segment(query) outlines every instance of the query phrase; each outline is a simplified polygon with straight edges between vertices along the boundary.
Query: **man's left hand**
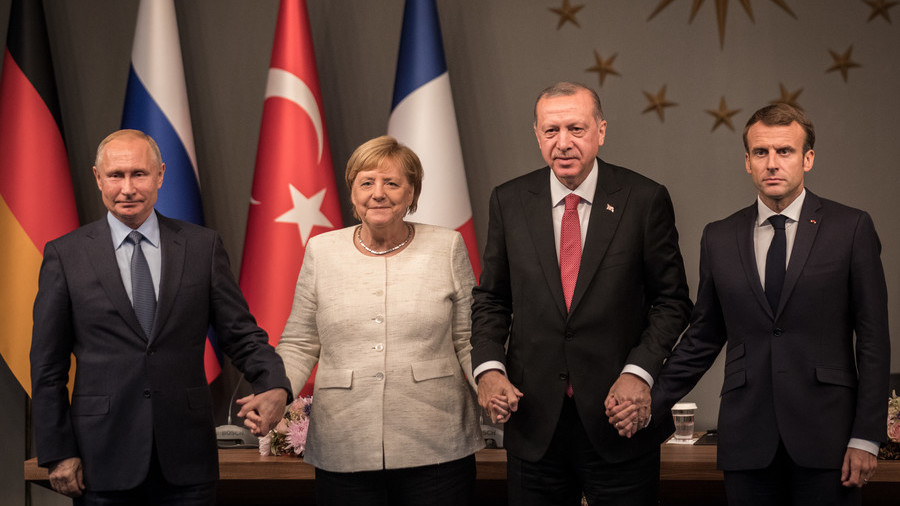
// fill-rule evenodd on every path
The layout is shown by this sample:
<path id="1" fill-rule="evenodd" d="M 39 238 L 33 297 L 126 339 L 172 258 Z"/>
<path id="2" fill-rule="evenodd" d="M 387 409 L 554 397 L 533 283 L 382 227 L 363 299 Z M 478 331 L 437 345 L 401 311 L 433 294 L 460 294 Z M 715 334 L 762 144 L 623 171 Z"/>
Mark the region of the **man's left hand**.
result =
<path id="1" fill-rule="evenodd" d="M 610 420 L 621 436 L 629 437 L 645 426 L 650 416 L 650 407 L 651 401 L 649 385 L 642 379 L 635 375 L 623 372 L 612 386 L 605 401 L 606 413 Z"/>
<path id="2" fill-rule="evenodd" d="M 846 487 L 863 487 L 875 473 L 877 465 L 877 457 L 869 452 L 855 448 L 847 448 L 843 462 L 841 474 L 842 485 Z"/>
<path id="3" fill-rule="evenodd" d="M 287 400 L 287 392 L 280 388 L 275 388 L 256 395 L 251 394 L 236 401 L 241 408 L 237 415 L 245 418 L 244 425 L 249 428 L 255 436 L 264 436 L 276 425 L 283 416 Z"/>

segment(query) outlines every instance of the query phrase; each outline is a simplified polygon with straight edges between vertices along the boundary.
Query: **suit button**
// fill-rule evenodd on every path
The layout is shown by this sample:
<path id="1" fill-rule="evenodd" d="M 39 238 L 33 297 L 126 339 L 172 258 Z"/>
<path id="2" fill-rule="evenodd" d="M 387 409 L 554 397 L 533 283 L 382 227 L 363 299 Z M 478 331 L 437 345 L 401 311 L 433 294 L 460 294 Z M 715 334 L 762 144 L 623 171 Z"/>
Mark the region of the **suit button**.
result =
<path id="1" fill-rule="evenodd" d="M 568 379 L 568 375 L 565 373 L 560 373 L 559 375 L 559 379 L 562 381 L 567 381 Z"/>
<path id="2" fill-rule="evenodd" d="M 151 396 L 151 392 L 149 389 L 145 389 L 143 392 L 143 396 L 146 398 L 150 398 Z"/>
<path id="3" fill-rule="evenodd" d="M 376 351 L 380 352 L 384 350 L 384 346 L 382 343 L 378 343 L 372 348 Z"/>
<path id="4" fill-rule="evenodd" d="M 146 353 L 149 357 L 150 356 L 154 355 L 155 351 L 155 350 L 151 348 L 152 349 L 148 349 Z"/>
<path id="5" fill-rule="evenodd" d="M 379 314 L 374 319 L 375 322 L 381 324 L 379 323 L 383 323 L 384 319 L 384 316 Z"/>
<path id="6" fill-rule="evenodd" d="M 382 372 L 378 372 L 375 376 L 376 379 L 380 381 L 384 379 L 384 375 Z"/>
<path id="7" fill-rule="evenodd" d="M 783 334 L 783 330 L 780 328 L 775 328 L 773 332 L 774 336 L 779 337 Z"/>
<path id="8" fill-rule="evenodd" d="M 569 341 L 575 338 L 575 333 L 570 331 L 567 331 L 565 335 L 565 340 Z"/>

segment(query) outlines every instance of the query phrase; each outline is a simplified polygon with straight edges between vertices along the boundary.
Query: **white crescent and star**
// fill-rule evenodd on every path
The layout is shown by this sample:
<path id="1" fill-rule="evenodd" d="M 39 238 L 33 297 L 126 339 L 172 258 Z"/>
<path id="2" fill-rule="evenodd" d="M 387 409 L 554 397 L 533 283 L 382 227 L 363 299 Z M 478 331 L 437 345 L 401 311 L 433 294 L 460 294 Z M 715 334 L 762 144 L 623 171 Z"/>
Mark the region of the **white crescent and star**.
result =
<path id="1" fill-rule="evenodd" d="M 324 146 L 322 119 L 315 96 L 309 87 L 297 76 L 282 69 L 271 68 L 269 72 L 265 98 L 276 97 L 283 98 L 295 104 L 307 114 L 312 122 L 316 133 L 318 150 L 317 162 L 321 162 Z M 334 228 L 328 217 L 321 212 L 321 207 L 326 195 L 326 189 L 322 189 L 312 197 L 308 198 L 292 184 L 288 184 L 292 202 L 292 208 L 273 220 L 280 223 L 292 223 L 297 225 L 303 246 L 309 239 L 313 227 L 317 225 L 330 228 Z M 251 204 L 258 204 L 262 203 L 251 196 Z"/>

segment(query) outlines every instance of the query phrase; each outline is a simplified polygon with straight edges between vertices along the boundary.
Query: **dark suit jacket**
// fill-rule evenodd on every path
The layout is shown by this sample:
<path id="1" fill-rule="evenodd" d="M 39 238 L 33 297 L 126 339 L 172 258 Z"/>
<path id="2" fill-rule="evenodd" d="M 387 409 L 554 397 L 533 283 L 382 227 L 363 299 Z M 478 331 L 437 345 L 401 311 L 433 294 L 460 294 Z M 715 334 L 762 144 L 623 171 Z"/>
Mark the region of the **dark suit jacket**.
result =
<path id="1" fill-rule="evenodd" d="M 213 324 L 220 346 L 258 393 L 275 387 L 290 390 L 281 361 L 254 320 L 232 275 L 220 237 L 213 230 L 159 216 L 162 262 L 157 311 L 153 335 L 144 336 L 121 280 L 106 217 L 46 244 L 35 305 L 31 360 L 33 388 L 33 420 L 40 466 L 71 457 L 81 457 L 86 485 L 91 490 L 121 490 L 135 487 L 146 477 L 153 441 L 166 479 L 178 485 L 214 481 L 218 476 L 216 440 L 210 393 L 202 365 L 208 325 Z M 77 360 L 71 404 L 66 386 L 71 352 Z"/>
<path id="2" fill-rule="evenodd" d="M 626 363 L 636 364 L 655 376 L 685 326 L 691 307 L 670 197 L 664 187 L 636 173 L 600 160 L 598 181 L 570 312 L 566 312 L 553 229 L 548 166 L 497 187 L 491 196 L 489 229 L 480 284 L 473 290 L 472 366 L 493 360 L 504 362 L 510 381 L 525 394 L 505 428 L 504 444 L 511 454 L 532 462 L 541 458 L 549 446 L 564 399 L 567 380 L 572 381 L 578 413 L 596 450 L 608 460 L 631 459 L 639 450 L 634 440 L 621 439 L 608 423 L 602 402 Z M 508 337 L 508 351 L 503 350 Z"/>
<path id="3" fill-rule="evenodd" d="M 753 233 L 758 208 L 755 203 L 725 219 L 708 225 L 702 237 L 699 292 L 690 326 L 663 370 L 653 391 L 654 421 L 668 427 L 659 438 L 671 433 L 672 416 L 667 412 L 676 401 L 687 394 L 727 344 L 718 428 L 718 466 L 725 470 L 760 469 L 772 462 L 780 438 L 796 464 L 813 468 L 840 468 L 849 438 L 885 441 L 890 353 L 886 287 L 880 256 L 880 244 L 869 214 L 820 198 L 807 190 L 778 310 L 773 314 L 764 294 L 755 259 Z"/>

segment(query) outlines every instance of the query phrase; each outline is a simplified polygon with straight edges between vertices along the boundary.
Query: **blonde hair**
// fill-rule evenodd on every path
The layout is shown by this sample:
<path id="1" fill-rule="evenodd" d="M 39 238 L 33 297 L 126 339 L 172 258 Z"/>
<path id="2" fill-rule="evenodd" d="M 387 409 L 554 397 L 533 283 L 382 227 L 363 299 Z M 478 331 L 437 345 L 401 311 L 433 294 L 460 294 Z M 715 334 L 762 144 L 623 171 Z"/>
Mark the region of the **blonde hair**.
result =
<path id="1" fill-rule="evenodd" d="M 413 187 L 413 198 L 408 213 L 414 213 L 417 208 L 417 202 L 421 191 L 424 172 L 419 158 L 410 148 L 398 142 L 395 138 L 386 135 L 369 140 L 358 147 L 350 156 L 345 173 L 345 179 L 348 189 L 352 191 L 352 186 L 355 179 L 360 172 L 378 168 L 384 161 L 388 159 L 397 163 L 406 179 Z M 358 220 L 359 218 L 354 208 L 353 213 Z"/>

